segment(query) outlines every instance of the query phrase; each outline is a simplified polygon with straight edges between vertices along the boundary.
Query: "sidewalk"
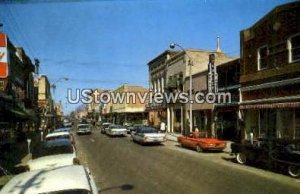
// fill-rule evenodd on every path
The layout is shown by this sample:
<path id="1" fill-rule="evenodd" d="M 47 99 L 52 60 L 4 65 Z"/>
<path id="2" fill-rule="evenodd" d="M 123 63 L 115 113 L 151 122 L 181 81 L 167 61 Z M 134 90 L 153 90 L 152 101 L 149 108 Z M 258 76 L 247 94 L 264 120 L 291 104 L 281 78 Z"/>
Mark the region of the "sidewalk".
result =
<path id="1" fill-rule="evenodd" d="M 166 135 L 167 140 L 169 141 L 178 142 L 178 139 L 177 138 L 182 135 L 180 134 L 167 132 Z"/>
<path id="2" fill-rule="evenodd" d="M 5 169 L 9 172 L 13 174 L 17 172 L 15 166 L 22 163 L 22 164 L 26 164 L 27 162 L 31 157 L 32 156 L 28 154 L 28 150 L 27 139 L 31 139 L 31 146 L 30 144 L 31 151 L 35 148 L 40 141 L 40 133 L 36 132 L 30 132 L 26 134 L 26 138 L 23 141 L 12 144 L 1 150 L 0 161 L 0 166 Z"/>

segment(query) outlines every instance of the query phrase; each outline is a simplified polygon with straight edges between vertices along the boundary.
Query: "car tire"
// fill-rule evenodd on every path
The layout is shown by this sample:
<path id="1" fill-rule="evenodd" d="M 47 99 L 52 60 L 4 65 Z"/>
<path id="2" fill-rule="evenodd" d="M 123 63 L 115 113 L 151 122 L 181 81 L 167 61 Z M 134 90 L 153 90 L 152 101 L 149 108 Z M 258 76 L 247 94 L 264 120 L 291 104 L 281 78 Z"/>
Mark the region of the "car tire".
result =
<path id="1" fill-rule="evenodd" d="M 288 173 L 291 177 L 295 178 L 299 178 L 300 176 L 300 166 L 293 165 L 289 165 L 288 168 Z"/>
<path id="2" fill-rule="evenodd" d="M 202 148 L 198 145 L 196 146 L 196 150 L 198 153 L 203 152 Z"/>
<path id="3" fill-rule="evenodd" d="M 240 164 L 246 164 L 247 160 L 247 158 L 245 154 L 243 153 L 238 153 L 236 156 L 236 161 Z"/>

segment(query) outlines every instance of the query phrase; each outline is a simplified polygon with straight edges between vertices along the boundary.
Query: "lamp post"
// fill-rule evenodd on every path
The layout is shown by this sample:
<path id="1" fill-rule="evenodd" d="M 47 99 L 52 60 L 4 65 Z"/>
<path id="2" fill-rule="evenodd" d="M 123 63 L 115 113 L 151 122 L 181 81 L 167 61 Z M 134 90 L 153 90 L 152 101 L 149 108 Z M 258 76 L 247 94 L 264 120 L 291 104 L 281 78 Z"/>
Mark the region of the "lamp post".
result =
<path id="1" fill-rule="evenodd" d="M 178 44 L 174 43 L 171 43 L 170 46 L 171 49 L 174 49 L 175 47 L 179 47 L 186 55 L 189 59 L 188 61 L 189 69 L 189 124 L 190 132 L 191 132 L 193 127 L 192 110 L 192 103 L 193 99 L 192 94 L 192 68 L 193 62 L 192 58 L 191 58 L 183 47 Z"/>
<path id="2" fill-rule="evenodd" d="M 53 96 L 55 93 L 56 87 L 56 83 L 60 82 L 61 81 L 67 81 L 70 79 L 66 77 L 62 77 L 58 79 L 51 85 L 51 86 L 53 90 Z"/>

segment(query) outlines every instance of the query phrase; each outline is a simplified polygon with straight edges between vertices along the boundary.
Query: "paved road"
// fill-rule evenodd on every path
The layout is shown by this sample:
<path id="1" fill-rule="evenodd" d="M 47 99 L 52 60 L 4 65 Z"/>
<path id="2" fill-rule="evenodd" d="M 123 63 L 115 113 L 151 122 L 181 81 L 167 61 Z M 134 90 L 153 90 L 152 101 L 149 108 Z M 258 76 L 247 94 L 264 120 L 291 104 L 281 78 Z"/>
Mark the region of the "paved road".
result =
<path id="1" fill-rule="evenodd" d="M 81 160 L 89 166 L 102 193 L 120 193 L 155 194 L 159 193 L 182 194 L 260 194 L 295 194 L 300 193 L 300 181 L 286 176 L 250 167 L 238 165 L 226 160 L 222 159 L 222 156 L 226 158 L 227 154 L 217 153 L 197 153 L 194 151 L 181 148 L 169 142 L 161 146 L 142 146 L 132 142 L 129 137 L 110 138 L 96 130 L 92 135 L 80 136 L 76 136 L 78 149 Z"/>

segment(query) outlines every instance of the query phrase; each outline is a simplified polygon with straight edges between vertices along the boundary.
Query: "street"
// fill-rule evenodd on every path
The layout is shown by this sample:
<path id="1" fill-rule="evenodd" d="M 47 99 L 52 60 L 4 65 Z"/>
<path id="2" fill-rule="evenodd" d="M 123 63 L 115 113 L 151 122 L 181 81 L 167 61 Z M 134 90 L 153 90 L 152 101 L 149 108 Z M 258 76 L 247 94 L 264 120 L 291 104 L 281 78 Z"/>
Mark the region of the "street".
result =
<path id="1" fill-rule="evenodd" d="M 177 143 L 168 141 L 164 145 L 158 146 L 143 146 L 132 142 L 130 137 L 109 137 L 103 134 L 97 129 L 91 135 L 81 136 L 76 136 L 76 141 L 80 159 L 83 164 L 88 165 L 92 172 L 98 187 L 102 193 L 186 193 L 192 193 L 215 194 L 219 193 L 242 194 L 263 193 L 261 194 L 276 193 L 293 194 L 300 193 L 300 187 L 299 180 L 283 175 L 247 166 L 242 166 L 226 160 L 230 155 L 223 153 L 198 153 L 194 151 L 178 147 Z"/>

